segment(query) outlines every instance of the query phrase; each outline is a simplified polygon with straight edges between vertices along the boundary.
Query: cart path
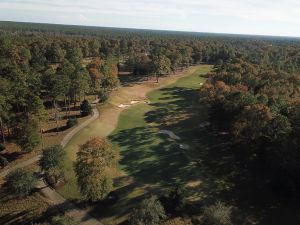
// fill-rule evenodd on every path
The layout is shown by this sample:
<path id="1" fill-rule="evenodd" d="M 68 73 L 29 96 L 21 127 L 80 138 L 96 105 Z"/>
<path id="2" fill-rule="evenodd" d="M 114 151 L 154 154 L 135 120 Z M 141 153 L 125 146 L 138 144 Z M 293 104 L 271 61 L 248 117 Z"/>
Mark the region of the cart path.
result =
<path id="1" fill-rule="evenodd" d="M 66 213 L 69 216 L 73 218 L 77 221 L 82 225 L 103 225 L 101 222 L 91 216 L 85 209 L 81 209 L 71 202 L 67 200 L 58 193 L 53 189 L 45 182 L 43 178 L 42 178 L 38 181 L 37 186 L 37 188 L 39 188 L 41 193 L 53 204 L 58 206 L 61 211 Z"/>
<path id="2" fill-rule="evenodd" d="M 94 121 L 99 117 L 99 112 L 95 106 L 93 108 L 93 116 L 72 130 L 65 136 L 61 142 L 61 146 L 64 148 L 70 141 L 74 135 L 75 135 L 84 128 Z M 12 171 L 16 169 L 25 167 L 37 162 L 38 162 L 41 156 L 41 154 L 22 162 L 12 167 L 2 171 L 0 174 L 0 178 L 5 176 Z"/>
<path id="3" fill-rule="evenodd" d="M 86 210 L 77 208 L 73 203 L 69 201 L 64 198 L 46 183 L 43 178 L 38 180 L 37 187 L 44 196 L 54 205 L 58 205 L 61 210 L 79 222 L 83 225 L 103 225 L 101 222 L 90 216 Z M 65 136 L 61 143 L 61 146 L 64 147 L 68 144 L 72 137 L 99 117 L 99 112 L 96 106 L 94 104 L 93 109 L 93 116 L 75 128 Z M 0 173 L 0 177 L 4 177 L 10 172 L 18 168 L 22 168 L 34 163 L 38 162 L 41 156 L 41 154 L 32 158 L 4 171 Z"/>

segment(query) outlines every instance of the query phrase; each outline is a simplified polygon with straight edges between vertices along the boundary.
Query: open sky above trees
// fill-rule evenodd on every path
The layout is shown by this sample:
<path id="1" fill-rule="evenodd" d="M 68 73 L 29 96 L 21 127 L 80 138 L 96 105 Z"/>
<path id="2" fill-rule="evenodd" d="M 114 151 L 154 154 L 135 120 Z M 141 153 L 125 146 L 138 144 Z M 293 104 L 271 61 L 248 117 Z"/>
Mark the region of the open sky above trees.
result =
<path id="1" fill-rule="evenodd" d="M 254 34 L 284 36 L 300 36 L 300 32 L 297 28 L 300 24 L 300 19 L 299 15 L 300 7 L 300 2 L 296 0 L 267 0 L 263 1 L 257 0 L 212 0 L 208 1 L 204 0 L 155 0 L 151 1 L 143 0 L 88 0 L 84 1 L 74 0 L 0 0 L 0 20 L 9 21 L 38 22 L 49 23 L 103 26 L 155 29 L 227 33 Z"/>

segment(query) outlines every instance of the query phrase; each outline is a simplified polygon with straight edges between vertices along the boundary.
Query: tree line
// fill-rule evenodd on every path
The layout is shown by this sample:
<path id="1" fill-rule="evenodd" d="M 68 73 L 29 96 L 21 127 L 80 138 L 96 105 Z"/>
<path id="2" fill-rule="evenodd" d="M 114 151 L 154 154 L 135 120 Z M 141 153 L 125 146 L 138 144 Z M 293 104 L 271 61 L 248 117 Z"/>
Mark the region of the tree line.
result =
<path id="1" fill-rule="evenodd" d="M 252 160 L 269 165 L 270 171 L 270 177 L 275 190 L 287 192 L 295 191 L 300 184 L 300 166 L 299 161 L 300 157 L 299 140 L 299 120 L 300 116 L 299 111 L 300 81 L 298 72 L 291 73 L 289 70 L 277 70 L 277 66 L 255 64 L 240 58 L 234 58 L 227 62 L 217 65 L 205 84 L 200 88 L 200 102 L 209 105 L 211 123 L 218 127 L 220 131 L 224 131 L 230 135 L 233 148 L 232 154 L 240 154 L 244 156 L 246 163 Z"/>
<path id="2" fill-rule="evenodd" d="M 300 43 L 297 39 L 242 36 L 218 35 L 195 33 L 188 33 L 105 28 L 66 26 L 39 24 L 17 23 L 2 22 L 0 34 L 0 126 L 2 149 L 7 139 L 11 139 L 20 145 L 25 152 L 32 151 L 40 142 L 40 124 L 47 119 L 46 108 L 53 108 L 54 116 L 57 121 L 58 107 L 63 107 L 67 114 L 71 107 L 86 96 L 91 94 L 99 96 L 100 101 L 105 101 L 108 97 L 109 92 L 119 85 L 118 72 L 123 71 L 131 72 L 133 76 L 155 76 L 158 82 L 159 76 L 174 73 L 194 64 L 215 64 L 217 74 L 226 72 L 231 74 L 230 82 L 241 82 L 237 79 L 248 79 L 242 82 L 248 89 L 250 84 L 259 86 L 251 88 L 256 91 L 260 86 L 269 87 L 260 81 L 271 83 L 270 77 L 274 80 L 276 76 L 259 75 L 267 73 L 294 75 L 299 73 Z M 298 82 L 293 81 L 292 85 L 284 83 L 284 86 L 280 86 L 282 81 L 269 84 L 273 89 L 275 84 L 279 87 L 288 89 Z M 76 124 L 75 120 L 69 122 L 69 126 Z M 269 78 L 260 79 L 265 76 Z"/>

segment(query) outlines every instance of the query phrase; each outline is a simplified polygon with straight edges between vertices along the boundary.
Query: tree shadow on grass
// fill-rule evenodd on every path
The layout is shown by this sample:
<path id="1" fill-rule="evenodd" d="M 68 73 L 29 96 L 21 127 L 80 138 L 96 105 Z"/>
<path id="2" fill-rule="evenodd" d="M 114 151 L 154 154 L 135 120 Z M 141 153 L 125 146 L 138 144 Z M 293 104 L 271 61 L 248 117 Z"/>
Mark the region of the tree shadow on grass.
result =
<path id="1" fill-rule="evenodd" d="M 138 184 L 150 184 L 153 188 L 148 190 L 154 191 L 154 187 L 158 189 L 183 184 L 188 186 L 189 196 L 198 199 L 192 208 L 191 212 L 201 213 L 204 206 L 212 204 L 219 200 L 235 206 L 238 212 L 234 219 L 234 224 L 239 225 L 243 224 L 280 225 L 284 224 L 293 225 L 299 224 L 299 208 L 296 200 L 288 199 L 283 199 L 273 193 L 269 185 L 268 175 L 268 168 L 256 161 L 247 162 L 236 157 L 235 149 L 230 140 L 230 136 L 220 136 L 217 129 L 212 126 L 202 128 L 199 124 L 209 121 L 207 109 L 198 103 L 198 93 L 196 89 L 180 87 L 171 87 L 160 90 L 159 96 L 149 96 L 154 99 L 151 104 L 152 110 L 146 113 L 144 120 L 152 126 L 140 127 L 120 131 L 111 136 L 111 140 L 122 147 L 120 166 L 134 179 L 134 184 L 130 184 L 117 190 L 122 198 L 117 204 L 140 202 L 142 194 L 137 197 L 130 196 Z M 158 129 L 167 129 L 172 131 L 181 138 L 180 142 L 190 146 L 189 150 L 183 150 L 165 136 L 157 134 Z M 128 207 L 123 206 L 128 211 Z M 198 185 L 189 185 L 194 183 Z"/>
<path id="2" fill-rule="evenodd" d="M 122 156 L 120 163 L 124 170 L 133 177 L 136 181 L 151 184 L 167 185 L 175 182 L 179 182 L 185 178 L 180 175 L 190 176 L 188 175 L 193 172 L 191 167 L 190 169 L 189 161 L 180 150 L 177 145 L 170 141 L 165 140 L 151 128 L 140 127 L 121 131 L 111 137 L 111 140 L 118 143 L 123 149 L 121 154 Z"/>
<path id="3" fill-rule="evenodd" d="M 191 149 L 187 152 L 196 164 L 193 170 L 196 177 L 200 178 L 201 182 L 197 187 L 190 187 L 190 195 L 201 198 L 202 205 L 208 205 L 214 203 L 217 199 L 222 200 L 237 207 L 240 215 L 235 217 L 235 224 L 251 224 L 250 221 L 254 221 L 258 224 L 265 225 L 279 225 L 284 224 L 295 225 L 300 223 L 299 217 L 300 211 L 297 205 L 297 201 L 290 198 L 283 198 L 272 192 L 270 185 L 270 175 L 267 166 L 256 161 L 248 162 L 235 157 L 234 148 L 231 144 L 230 137 L 219 137 L 217 132 L 214 127 L 208 128 L 200 128 L 199 124 L 208 120 L 207 110 L 198 103 L 198 92 L 192 89 L 180 87 L 174 87 L 161 89 L 162 96 L 157 103 L 152 104 L 153 110 L 145 114 L 145 120 L 149 123 L 157 123 L 159 129 L 168 129 L 172 131 L 182 139 L 182 141 L 191 146 Z M 170 118 L 177 118 L 170 123 Z M 194 205 L 201 212 L 201 207 Z M 181 113 L 185 117 L 178 117 Z"/>

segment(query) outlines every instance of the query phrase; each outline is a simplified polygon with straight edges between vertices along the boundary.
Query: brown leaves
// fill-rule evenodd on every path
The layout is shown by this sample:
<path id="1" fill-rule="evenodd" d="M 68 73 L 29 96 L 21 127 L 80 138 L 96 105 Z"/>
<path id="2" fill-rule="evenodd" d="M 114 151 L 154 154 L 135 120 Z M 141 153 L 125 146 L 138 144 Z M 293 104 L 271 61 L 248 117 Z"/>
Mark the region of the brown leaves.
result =
<path id="1" fill-rule="evenodd" d="M 93 138 L 84 144 L 80 146 L 79 152 L 77 153 L 77 157 L 78 161 L 81 161 L 87 163 L 92 163 L 99 166 L 109 166 L 112 164 L 115 157 L 114 153 L 113 153 L 111 144 L 109 143 L 107 139 L 98 137 L 99 138 Z"/>
<path id="2" fill-rule="evenodd" d="M 236 137 L 249 139 L 254 140 L 259 138 L 264 135 L 263 134 L 265 129 L 268 124 L 272 119 L 272 114 L 270 109 L 268 106 L 261 104 L 254 104 L 256 105 L 246 106 L 245 107 L 242 113 L 234 124 L 233 127 L 233 133 Z"/>

